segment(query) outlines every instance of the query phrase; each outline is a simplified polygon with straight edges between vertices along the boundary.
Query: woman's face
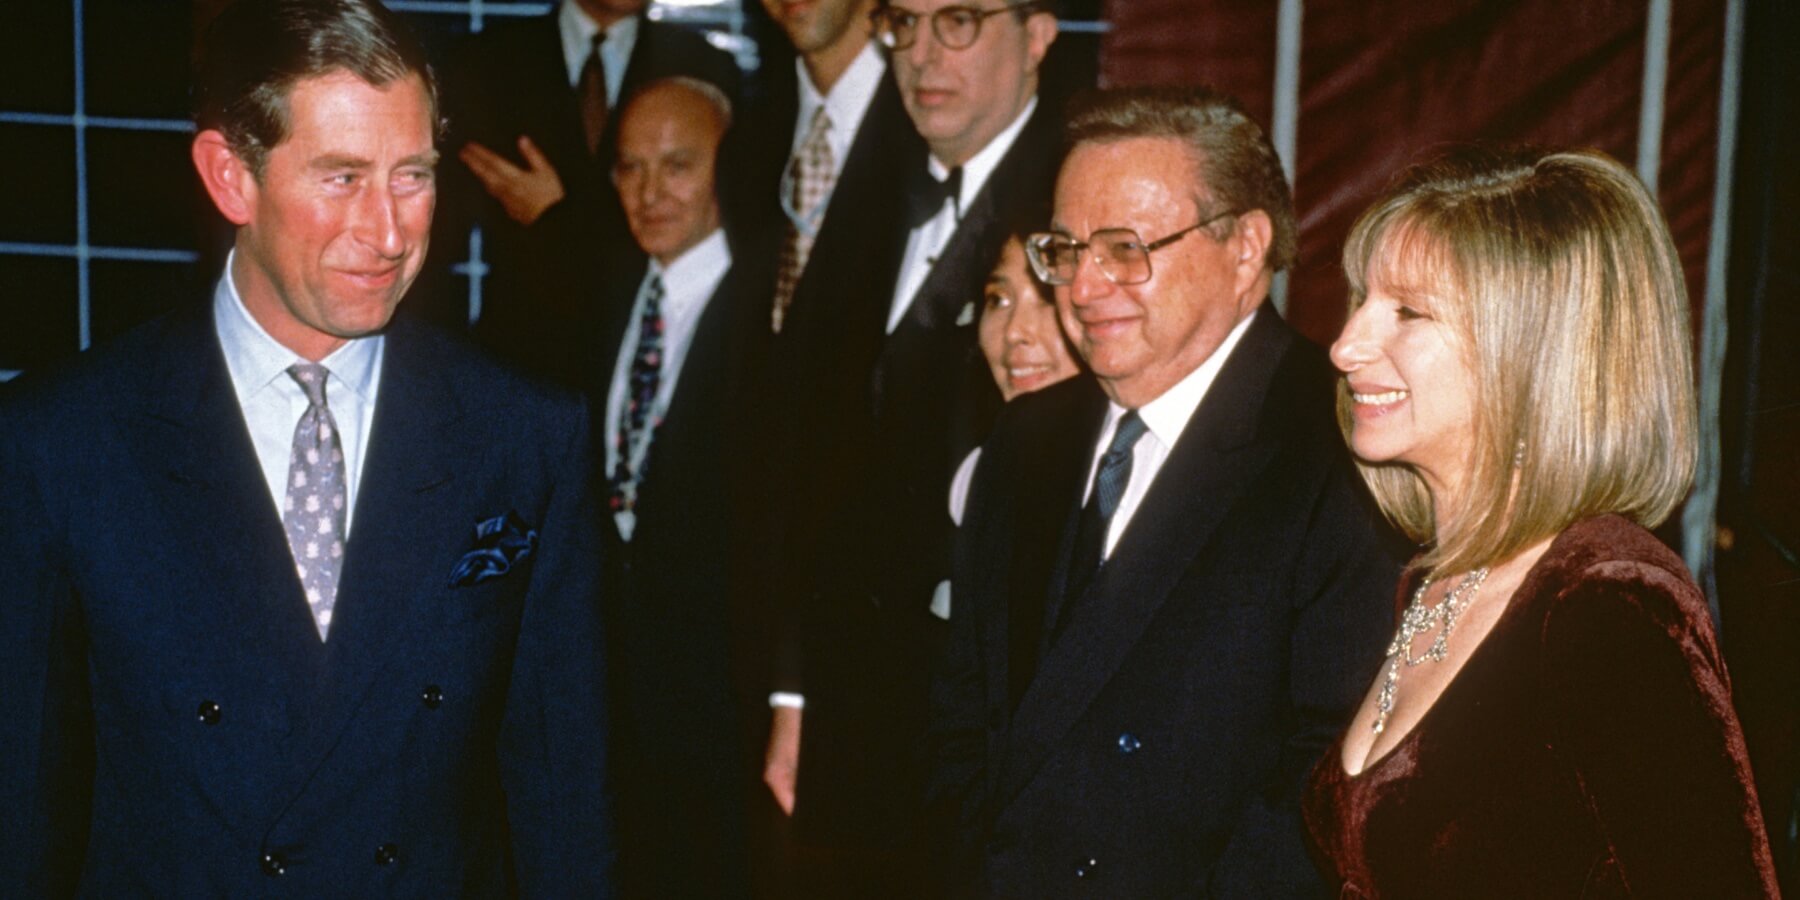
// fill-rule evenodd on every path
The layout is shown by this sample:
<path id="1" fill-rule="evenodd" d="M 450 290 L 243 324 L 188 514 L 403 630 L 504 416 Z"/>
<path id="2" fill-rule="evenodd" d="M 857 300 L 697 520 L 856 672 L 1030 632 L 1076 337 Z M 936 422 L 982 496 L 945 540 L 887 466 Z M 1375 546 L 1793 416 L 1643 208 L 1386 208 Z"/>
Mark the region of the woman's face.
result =
<path id="1" fill-rule="evenodd" d="M 1427 294 L 1395 286 L 1378 269 L 1378 261 L 1368 274 L 1368 297 L 1351 315 L 1331 350 L 1332 361 L 1344 373 L 1353 401 L 1351 450 L 1366 463 L 1397 462 L 1416 467 L 1441 503 L 1446 493 L 1454 494 L 1470 464 L 1474 440 L 1474 381 L 1463 340 L 1433 313 L 1442 303 Z"/>
<path id="2" fill-rule="evenodd" d="M 1005 399 L 1045 387 L 1075 375 L 1079 371 L 1059 325 L 1054 304 L 1041 291 L 1028 266 L 1022 245 L 1016 238 L 1007 241 L 997 265 L 987 280 L 979 329 L 979 342 L 992 374 Z"/>

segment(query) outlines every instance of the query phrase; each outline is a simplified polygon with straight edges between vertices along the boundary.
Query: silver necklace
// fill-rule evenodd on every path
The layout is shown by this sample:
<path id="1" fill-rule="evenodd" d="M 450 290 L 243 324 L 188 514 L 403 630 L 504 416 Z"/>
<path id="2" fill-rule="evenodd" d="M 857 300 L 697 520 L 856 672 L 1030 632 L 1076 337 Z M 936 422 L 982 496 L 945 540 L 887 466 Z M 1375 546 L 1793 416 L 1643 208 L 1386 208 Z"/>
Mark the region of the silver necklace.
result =
<path id="1" fill-rule="evenodd" d="M 1387 668 L 1383 684 L 1377 698 L 1377 714 L 1372 727 L 1376 736 L 1383 732 L 1396 695 L 1402 661 L 1408 668 L 1428 662 L 1440 662 L 1447 656 L 1447 644 L 1459 615 L 1474 599 L 1489 571 L 1486 566 L 1470 573 L 1436 605 L 1427 606 L 1423 600 L 1433 580 L 1428 577 L 1421 582 L 1403 613 L 1398 631 L 1387 649 Z M 1413 638 L 1434 631 L 1438 632 L 1427 650 L 1416 656 L 1410 651 Z"/>

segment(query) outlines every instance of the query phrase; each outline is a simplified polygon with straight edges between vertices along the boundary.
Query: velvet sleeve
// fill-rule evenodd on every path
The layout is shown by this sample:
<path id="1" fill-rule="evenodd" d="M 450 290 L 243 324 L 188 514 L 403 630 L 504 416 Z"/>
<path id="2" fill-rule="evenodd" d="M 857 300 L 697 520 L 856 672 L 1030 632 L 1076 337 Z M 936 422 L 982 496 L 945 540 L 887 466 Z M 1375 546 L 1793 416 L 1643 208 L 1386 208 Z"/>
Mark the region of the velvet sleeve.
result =
<path id="1" fill-rule="evenodd" d="M 1685 576 L 1647 563 L 1616 561 L 1590 565 L 1560 593 L 1543 622 L 1540 672 L 1547 741 L 1576 779 L 1621 880 L 1636 897 L 1770 897 L 1777 896 L 1769 847 L 1759 814 L 1742 734 L 1731 703 L 1729 686 L 1702 597 Z"/>

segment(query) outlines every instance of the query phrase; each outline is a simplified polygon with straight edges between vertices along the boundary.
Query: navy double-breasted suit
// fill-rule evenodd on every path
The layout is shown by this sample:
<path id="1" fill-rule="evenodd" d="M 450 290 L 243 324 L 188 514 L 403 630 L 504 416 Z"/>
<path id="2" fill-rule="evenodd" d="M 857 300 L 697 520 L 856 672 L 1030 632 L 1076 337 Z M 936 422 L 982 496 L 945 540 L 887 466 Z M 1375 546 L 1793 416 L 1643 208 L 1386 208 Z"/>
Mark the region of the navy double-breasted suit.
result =
<path id="1" fill-rule="evenodd" d="M 0 600 L 0 879 L 10 896 L 79 894 L 93 897 L 608 896 L 613 850 L 608 796 L 598 588 L 599 547 L 587 418 L 579 401 L 522 380 L 421 324 L 397 320 L 388 330 L 380 389 L 328 642 L 319 641 L 209 318 L 198 309 L 148 324 L 58 373 L 27 376 L 0 398 L 0 567 L 10 574 Z M 511 513 L 517 536 L 535 532 L 535 549 L 494 578 L 453 580 L 452 571 L 477 546 L 475 524 Z"/>

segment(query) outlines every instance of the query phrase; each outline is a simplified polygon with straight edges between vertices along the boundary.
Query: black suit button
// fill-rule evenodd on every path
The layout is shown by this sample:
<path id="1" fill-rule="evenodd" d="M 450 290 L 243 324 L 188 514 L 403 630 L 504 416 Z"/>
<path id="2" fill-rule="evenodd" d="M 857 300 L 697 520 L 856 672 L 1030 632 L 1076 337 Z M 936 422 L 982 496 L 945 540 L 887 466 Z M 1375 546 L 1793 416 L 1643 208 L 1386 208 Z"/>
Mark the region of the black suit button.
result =
<path id="1" fill-rule="evenodd" d="M 274 877 L 284 874 L 286 870 L 286 860 L 280 853 L 270 852 L 264 854 L 261 859 L 261 869 L 267 876 Z"/>
<path id="2" fill-rule="evenodd" d="M 1074 874 L 1077 879 L 1088 879 L 1094 877 L 1098 864 L 1097 859 L 1090 858 L 1077 863 L 1074 870 Z"/>
<path id="3" fill-rule="evenodd" d="M 429 684 L 422 689 L 420 697 L 425 706 L 431 709 L 437 709 L 443 701 L 443 693 L 440 687 L 434 684 Z"/>
<path id="4" fill-rule="evenodd" d="M 197 709 L 197 718 L 206 725 L 216 725 L 221 719 L 221 708 L 214 701 L 206 700 L 200 703 Z"/>
<path id="5" fill-rule="evenodd" d="M 375 851 L 375 864 L 383 866 L 390 865 L 398 859 L 398 849 L 396 844 L 390 842 L 379 845 Z"/>
<path id="6" fill-rule="evenodd" d="M 1132 733 L 1126 732 L 1119 735 L 1117 742 L 1118 752 L 1125 755 L 1129 755 L 1136 752 L 1141 746 L 1141 740 Z"/>

